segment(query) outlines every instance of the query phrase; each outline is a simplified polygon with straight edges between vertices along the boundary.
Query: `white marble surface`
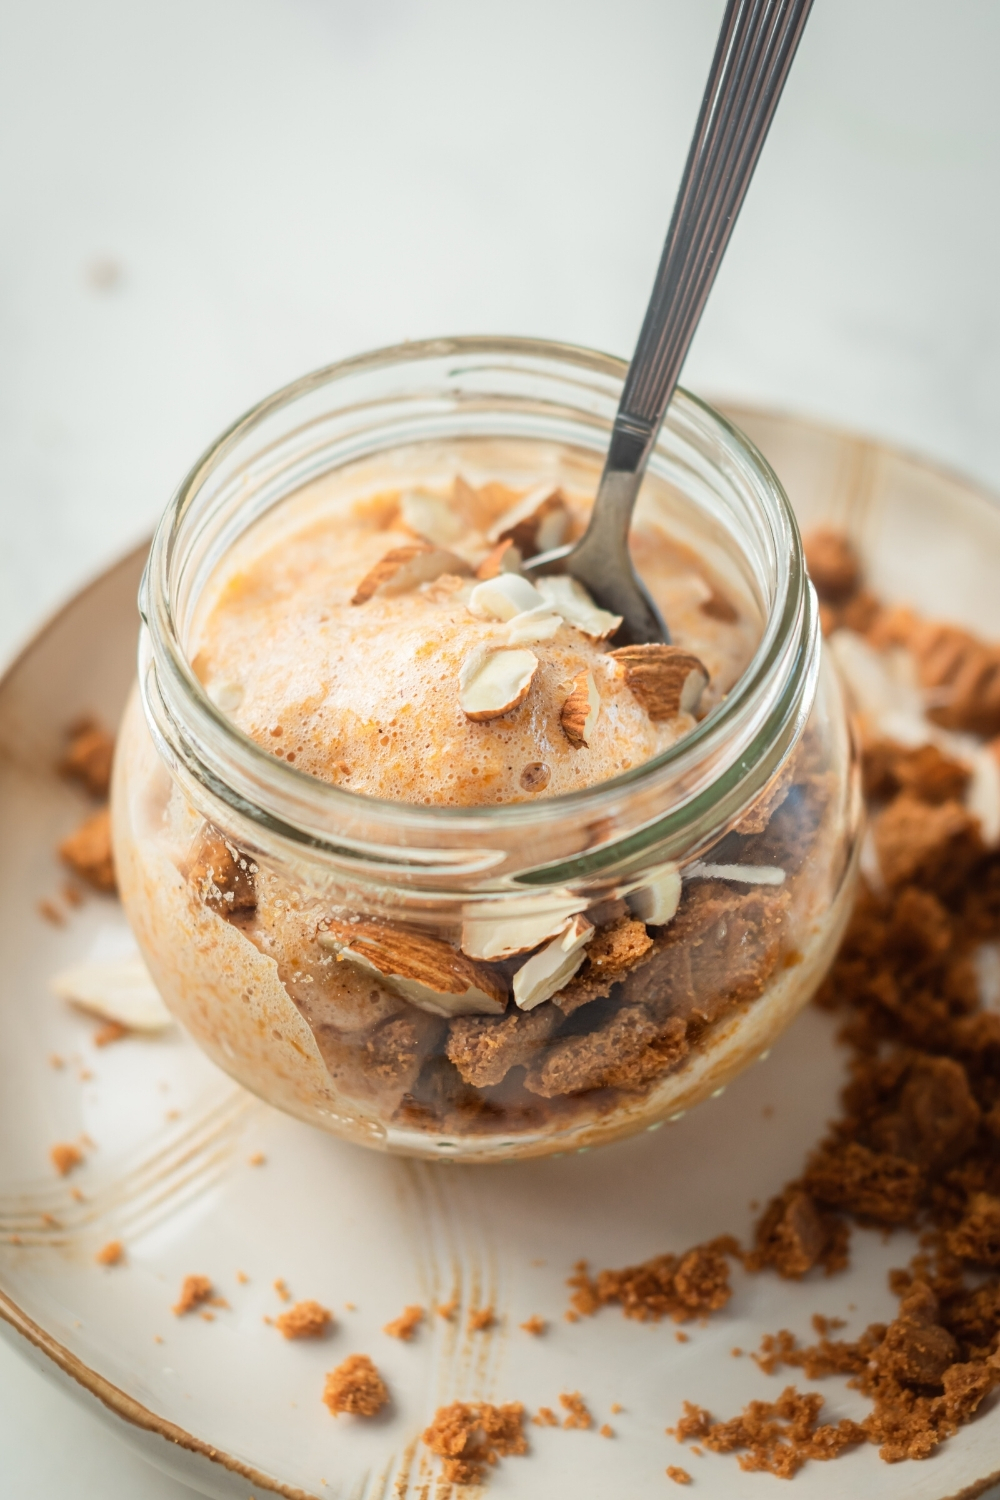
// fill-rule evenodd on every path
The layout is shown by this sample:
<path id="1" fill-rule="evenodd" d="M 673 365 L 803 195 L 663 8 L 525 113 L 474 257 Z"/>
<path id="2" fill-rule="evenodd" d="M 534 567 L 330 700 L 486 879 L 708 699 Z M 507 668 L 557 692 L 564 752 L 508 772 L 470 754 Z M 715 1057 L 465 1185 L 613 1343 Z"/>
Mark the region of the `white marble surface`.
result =
<path id="1" fill-rule="evenodd" d="M 186 468 L 224 423 L 269 390 L 307 369 L 366 347 L 445 332 L 523 332 L 631 352 L 722 11 L 721 0 L 252 0 L 35 0 L 0 12 L 0 655 L 6 656 L 68 591 L 148 529 Z M 693 387 L 823 416 L 914 447 L 1000 488 L 1000 96 L 995 85 L 1000 6 L 970 0 L 819 0 L 685 376 Z M 191 1492 L 151 1471 L 0 1345 L 0 1492 L 5 1500 L 180 1500 Z"/>

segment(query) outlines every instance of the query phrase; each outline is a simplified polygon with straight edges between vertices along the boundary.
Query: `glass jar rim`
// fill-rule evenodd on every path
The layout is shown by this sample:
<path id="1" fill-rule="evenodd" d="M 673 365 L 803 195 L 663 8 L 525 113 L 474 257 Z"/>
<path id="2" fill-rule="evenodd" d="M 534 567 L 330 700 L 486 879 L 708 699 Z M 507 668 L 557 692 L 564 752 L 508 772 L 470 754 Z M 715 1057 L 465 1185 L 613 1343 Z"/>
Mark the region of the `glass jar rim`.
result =
<path id="1" fill-rule="evenodd" d="M 435 862 L 416 853 L 423 834 L 448 829 L 450 838 L 524 829 L 557 818 L 599 819 L 608 805 L 672 771 L 679 771 L 725 739 L 732 723 L 782 674 L 795 677 L 797 703 L 785 702 L 781 721 L 801 726 L 811 699 L 808 676 L 814 687 L 818 625 L 796 520 L 778 477 L 748 437 L 700 398 L 678 387 L 656 446 L 664 440 L 671 418 L 682 414 L 690 426 L 714 437 L 735 467 L 748 477 L 773 537 L 779 564 L 775 593 L 755 654 L 726 698 L 690 734 L 647 761 L 583 789 L 520 803 L 430 806 L 380 799 L 326 782 L 279 759 L 243 732 L 216 707 L 193 670 L 175 618 L 172 582 L 182 524 L 206 480 L 241 443 L 271 418 L 312 392 L 394 366 L 446 358 L 515 357 L 621 383 L 628 367 L 625 360 L 563 342 L 501 336 L 454 336 L 386 347 L 341 360 L 290 382 L 243 413 L 202 453 L 173 496 L 158 524 L 140 590 L 140 609 L 148 638 L 141 647 L 140 671 L 147 720 L 161 751 L 247 822 L 337 854 L 346 851 L 340 824 L 360 820 L 398 833 L 418 864 Z M 771 716 L 771 732 L 761 729 L 760 743 L 774 741 L 779 753 L 763 757 L 757 777 L 751 764 L 734 768 L 723 802 L 731 809 L 749 804 L 797 738 L 796 728 L 782 742 Z M 640 842 L 646 848 L 663 840 L 662 834 L 682 807 L 667 807 L 659 841 L 647 827 Z M 273 788 L 274 797 L 247 796 L 247 786 Z M 294 804 L 306 817 L 287 816 Z"/>

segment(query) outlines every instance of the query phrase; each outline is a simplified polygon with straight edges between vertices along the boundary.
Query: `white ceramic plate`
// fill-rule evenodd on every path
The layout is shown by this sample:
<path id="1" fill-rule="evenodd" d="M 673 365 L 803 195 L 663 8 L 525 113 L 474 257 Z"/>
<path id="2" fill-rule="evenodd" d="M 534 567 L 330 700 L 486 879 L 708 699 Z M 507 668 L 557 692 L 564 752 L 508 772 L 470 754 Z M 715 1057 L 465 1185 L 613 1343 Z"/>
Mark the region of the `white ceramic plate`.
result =
<path id="1" fill-rule="evenodd" d="M 616 1435 L 529 1427 L 531 1455 L 504 1460 L 490 1478 L 490 1494 L 543 1500 L 667 1494 L 666 1465 L 686 1466 L 705 1500 L 789 1494 L 784 1481 L 740 1471 L 733 1457 L 693 1457 L 664 1434 L 686 1397 L 728 1417 L 753 1397 L 774 1397 L 784 1382 L 729 1352 L 786 1325 L 808 1339 L 814 1311 L 847 1317 L 850 1332 L 894 1312 L 885 1273 L 910 1257 L 912 1240 L 856 1231 L 850 1272 L 795 1284 L 734 1271 L 735 1295 L 726 1310 L 678 1344 L 673 1323 L 636 1324 L 613 1309 L 570 1325 L 565 1279 L 577 1259 L 618 1267 L 728 1231 L 748 1237 L 753 1210 L 793 1175 L 834 1109 L 842 1064 L 827 1019 L 807 1011 L 769 1056 L 715 1099 L 663 1132 L 570 1158 L 477 1168 L 389 1159 L 328 1138 L 259 1104 L 214 1070 L 179 1032 L 94 1048 L 95 1025 L 49 994 L 49 977 L 123 924 L 116 902 L 92 897 L 57 929 L 38 916 L 39 899 L 58 898 L 61 876 L 52 849 L 86 806 L 51 770 L 66 722 L 85 710 L 115 721 L 132 674 L 138 553 L 104 575 L 40 634 L 0 684 L 0 944 L 0 1329 L 153 1461 L 206 1495 L 418 1499 L 434 1492 L 436 1469 L 418 1440 L 437 1405 L 457 1398 L 520 1399 L 532 1410 L 576 1389 Z M 735 417 L 764 448 L 808 522 L 823 514 L 849 525 L 872 560 L 875 587 L 1000 635 L 1000 514 L 970 486 L 874 444 L 773 415 L 741 411 Z M 982 1494 L 1000 1473 L 1000 1405 L 996 1402 L 926 1463 L 885 1466 L 870 1447 L 799 1472 L 793 1493 L 808 1500 L 838 1500 L 848 1488 L 873 1500 L 930 1500 Z M 392 1410 L 372 1423 L 330 1416 L 321 1402 L 324 1373 L 356 1350 L 370 1353 L 392 1387 Z M 296 1298 L 315 1298 L 336 1312 L 336 1329 L 321 1342 L 288 1343 L 263 1321 L 283 1309 L 272 1283 L 280 1276 Z M 206 1273 L 230 1303 L 209 1322 L 170 1314 L 183 1276 Z M 434 1318 L 406 1345 L 380 1332 L 409 1303 L 443 1303 L 456 1296 L 462 1309 L 454 1323 Z M 93 1143 L 80 1170 L 59 1179 L 48 1160 L 51 1144 L 84 1136 Z M 868 1405 L 835 1378 L 821 1383 L 829 1419 L 863 1415 Z M 499 1316 L 494 1332 L 468 1334 L 467 1311 L 491 1303 Z M 126 1243 L 125 1263 L 104 1269 L 93 1254 L 111 1238 Z M 552 1320 L 542 1339 L 518 1328 L 533 1313 Z"/>

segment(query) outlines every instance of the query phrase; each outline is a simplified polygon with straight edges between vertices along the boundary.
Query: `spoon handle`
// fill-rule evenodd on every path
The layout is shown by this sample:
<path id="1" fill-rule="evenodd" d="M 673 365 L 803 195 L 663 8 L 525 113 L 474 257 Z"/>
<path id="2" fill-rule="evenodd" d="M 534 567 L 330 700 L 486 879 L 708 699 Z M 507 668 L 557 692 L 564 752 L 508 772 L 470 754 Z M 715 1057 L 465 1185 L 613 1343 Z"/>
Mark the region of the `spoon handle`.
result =
<path id="1" fill-rule="evenodd" d="M 605 471 L 642 475 L 745 195 L 811 7 L 812 0 L 729 0 L 678 196 L 649 303 L 616 416 Z"/>
<path id="2" fill-rule="evenodd" d="M 729 0 L 678 196 L 647 311 L 624 386 L 599 487 L 586 532 L 577 543 L 527 560 L 525 570 L 541 572 L 559 566 L 581 582 L 604 608 L 622 616 L 619 643 L 669 642 L 667 626 L 631 564 L 627 537 L 643 473 L 748 186 L 812 4 L 812 0 Z"/>

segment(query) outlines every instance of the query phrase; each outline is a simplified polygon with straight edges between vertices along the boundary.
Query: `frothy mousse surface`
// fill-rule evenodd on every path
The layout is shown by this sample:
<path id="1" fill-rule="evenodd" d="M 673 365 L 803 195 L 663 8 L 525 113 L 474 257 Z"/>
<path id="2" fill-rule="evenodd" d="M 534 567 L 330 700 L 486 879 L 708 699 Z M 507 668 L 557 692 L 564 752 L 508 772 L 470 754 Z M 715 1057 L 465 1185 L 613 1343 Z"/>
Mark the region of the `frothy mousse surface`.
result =
<path id="1" fill-rule="evenodd" d="M 672 631 L 672 652 L 656 660 L 617 654 L 614 622 L 566 580 L 551 582 L 519 576 L 519 560 L 582 532 L 589 503 L 550 487 L 524 495 L 495 482 L 476 489 L 457 478 L 450 490 L 379 493 L 335 515 L 328 513 L 240 548 L 215 579 L 191 649 L 194 669 L 215 702 L 237 726 L 268 751 L 325 781 L 381 799 L 440 805 L 504 804 L 570 792 L 618 775 L 674 744 L 730 690 L 752 655 L 760 628 L 724 596 L 693 554 L 650 525 L 633 535 L 635 561 Z"/>

